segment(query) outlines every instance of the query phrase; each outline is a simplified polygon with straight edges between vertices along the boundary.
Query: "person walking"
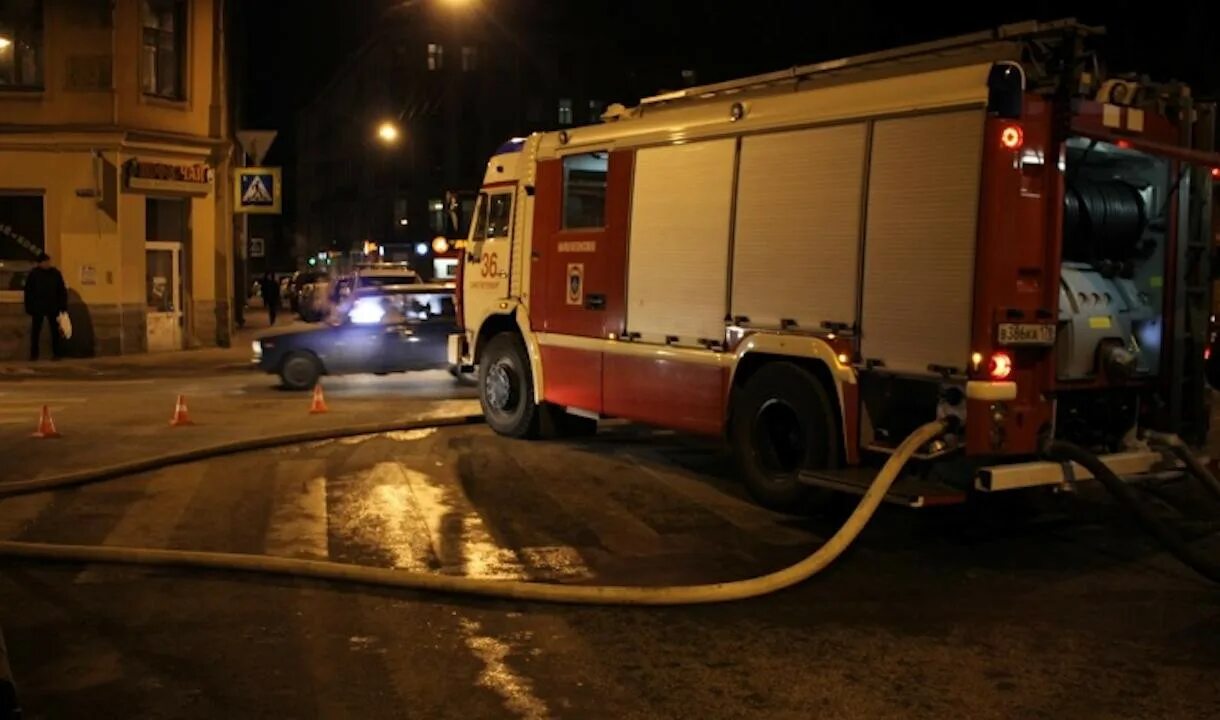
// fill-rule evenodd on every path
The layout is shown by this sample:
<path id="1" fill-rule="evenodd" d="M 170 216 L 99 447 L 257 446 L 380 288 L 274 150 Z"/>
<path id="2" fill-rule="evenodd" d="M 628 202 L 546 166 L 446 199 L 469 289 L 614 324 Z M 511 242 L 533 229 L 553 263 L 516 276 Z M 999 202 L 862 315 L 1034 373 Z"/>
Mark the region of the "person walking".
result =
<path id="1" fill-rule="evenodd" d="M 37 259 L 37 265 L 27 276 L 24 288 L 24 305 L 26 313 L 31 317 L 30 350 L 30 361 L 38 361 L 41 331 L 44 319 L 49 326 L 52 343 L 53 360 L 60 360 L 63 355 L 63 342 L 58 323 L 58 315 L 67 310 L 67 289 L 62 275 L 59 270 L 51 265 L 50 258 L 46 253 L 40 253 Z"/>
<path id="2" fill-rule="evenodd" d="M 281 301 L 280 290 L 280 286 L 273 273 L 268 270 L 260 281 L 261 285 L 261 296 L 268 313 L 270 325 L 275 325 L 277 314 Z"/>

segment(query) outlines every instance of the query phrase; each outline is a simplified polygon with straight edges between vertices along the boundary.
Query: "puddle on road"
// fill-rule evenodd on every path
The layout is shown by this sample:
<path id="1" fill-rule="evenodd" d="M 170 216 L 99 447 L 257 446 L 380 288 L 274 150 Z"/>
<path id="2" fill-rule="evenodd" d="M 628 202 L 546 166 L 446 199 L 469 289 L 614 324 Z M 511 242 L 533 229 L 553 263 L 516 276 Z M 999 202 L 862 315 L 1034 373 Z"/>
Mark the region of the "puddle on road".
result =
<path id="1" fill-rule="evenodd" d="M 469 502 L 455 480 L 431 475 L 395 462 L 380 462 L 367 470 L 340 478 L 337 486 L 343 488 L 341 499 L 329 508 L 331 530 L 349 544 L 370 548 L 385 555 L 392 567 L 417 571 L 433 571 L 469 577 L 505 580 L 534 578 L 552 580 L 589 578 L 591 574 L 577 550 L 570 547 L 531 547 L 513 550 L 497 543 L 478 512 Z"/>
<path id="2" fill-rule="evenodd" d="M 463 618 L 460 623 L 463 638 L 468 648 L 484 664 L 479 674 L 478 683 L 501 697 L 507 710 L 516 716 L 528 720 L 541 720 L 552 716 L 545 702 L 535 694 L 531 680 L 513 671 L 505 661 L 512 649 L 509 645 L 496 638 L 484 634 L 481 625 L 476 621 Z"/>

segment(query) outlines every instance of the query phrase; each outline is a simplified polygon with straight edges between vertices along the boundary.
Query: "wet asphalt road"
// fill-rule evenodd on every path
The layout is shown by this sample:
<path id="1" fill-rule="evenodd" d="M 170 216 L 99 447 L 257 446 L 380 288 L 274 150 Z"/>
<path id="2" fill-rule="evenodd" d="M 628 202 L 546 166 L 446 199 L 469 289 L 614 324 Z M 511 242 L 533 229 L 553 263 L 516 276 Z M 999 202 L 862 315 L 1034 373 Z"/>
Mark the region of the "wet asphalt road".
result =
<path id="1" fill-rule="evenodd" d="M 1125 526 L 1109 505 L 1087 496 L 994 501 L 973 509 L 922 513 L 886 508 L 854 548 L 824 575 L 771 597 L 722 606 L 661 609 L 576 608 L 464 599 L 228 574 L 7 563 L 0 575 L 0 616 L 29 717 L 674 718 L 762 717 L 799 718 L 1220 718 L 1220 592 L 1192 576 Z M 760 510 L 741 497 L 723 453 L 700 441 L 621 426 L 579 443 L 514 443 L 479 427 L 350 439 L 237 456 L 66 492 L 0 501 L 0 536 L 28 540 L 264 553 L 496 578 L 528 578 L 556 582 L 660 585 L 744 578 L 784 566 L 808 553 L 836 527 L 836 517 L 790 518 Z"/>

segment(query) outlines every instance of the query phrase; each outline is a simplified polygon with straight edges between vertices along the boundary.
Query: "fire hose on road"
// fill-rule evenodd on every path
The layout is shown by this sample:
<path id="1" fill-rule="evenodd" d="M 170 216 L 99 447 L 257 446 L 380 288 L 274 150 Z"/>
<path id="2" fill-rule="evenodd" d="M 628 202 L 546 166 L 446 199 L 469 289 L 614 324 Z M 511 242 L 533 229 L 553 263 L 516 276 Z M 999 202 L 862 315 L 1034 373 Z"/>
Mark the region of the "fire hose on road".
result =
<path id="1" fill-rule="evenodd" d="M 800 562 L 775 572 L 746 580 L 699 585 L 664 587 L 567 585 L 548 583 L 481 579 L 360 566 L 330 562 L 257 555 L 140 548 L 50 544 L 0 541 L 0 556 L 74 563 L 101 563 L 236 571 L 485 597 L 570 604 L 613 605 L 684 605 L 718 603 L 761 596 L 798 584 L 825 569 L 854 542 L 878 508 L 908 461 L 919 449 L 942 434 L 948 425 L 942 420 L 923 425 L 903 441 L 883 467 L 846 521 L 824 544 Z M 0 488 L 0 496 L 38 492 L 162 467 L 170 463 L 164 458 L 161 465 L 140 464 L 139 469 L 119 472 L 111 467 L 94 478 L 81 474 L 55 485 L 50 480 L 30 481 L 18 492 Z M 298 438 L 277 442 L 249 441 L 236 450 L 225 447 L 213 449 L 214 455 L 306 441 Z M 398 425 L 390 429 L 397 430 L 469 423 L 470 417 L 447 421 Z M 199 460 L 210 456 L 199 450 L 176 462 Z M 348 428 L 338 436 L 349 436 L 387 430 L 353 432 Z M 314 433 L 306 440 L 321 440 L 323 433 Z"/>
<path id="2" fill-rule="evenodd" d="M 539 582 L 492 580 L 261 555 L 140 548 L 49 544 L 8 541 L 0 542 L 0 556 L 72 563 L 102 563 L 246 572 L 464 595 L 567 604 L 668 606 L 719 603 L 762 596 L 799 584 L 825 569 L 857 539 L 914 453 L 947 430 L 947 421 L 935 421 L 916 429 L 891 455 L 842 526 L 814 552 L 794 565 L 759 577 L 730 582 L 668 587 L 569 585 Z M 29 481 L 0 488 L 0 497 L 39 492 L 88 483 L 215 456 L 296 443 L 390 431 L 475 423 L 477 416 L 314 432 L 288 437 L 258 439 L 69 476 Z M 1220 567 L 1193 551 L 1178 534 L 1157 518 L 1134 494 L 1130 487 L 1091 453 L 1067 442 L 1054 442 L 1048 449 L 1049 456 L 1078 463 L 1089 470 L 1171 553 L 1205 577 L 1220 583 Z M 1220 484 L 1177 442 L 1160 435 L 1155 441 L 1182 457 L 1188 471 L 1220 498 Z"/>

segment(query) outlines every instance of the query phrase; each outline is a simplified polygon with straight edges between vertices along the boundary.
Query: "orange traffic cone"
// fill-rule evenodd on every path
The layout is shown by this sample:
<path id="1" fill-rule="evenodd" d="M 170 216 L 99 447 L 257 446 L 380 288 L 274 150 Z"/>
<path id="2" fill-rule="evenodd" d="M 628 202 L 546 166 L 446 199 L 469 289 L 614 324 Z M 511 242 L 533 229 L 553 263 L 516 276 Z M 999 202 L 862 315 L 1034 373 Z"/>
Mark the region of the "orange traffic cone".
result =
<path id="1" fill-rule="evenodd" d="M 61 437 L 56 429 L 47 405 L 43 405 L 42 408 L 40 418 L 36 432 L 30 436 L 34 438 L 48 439 Z"/>
<path id="2" fill-rule="evenodd" d="M 193 421 L 190 419 L 184 395 L 178 394 L 174 413 L 169 423 L 172 426 L 179 426 L 194 425 Z"/>
<path id="3" fill-rule="evenodd" d="M 325 402 L 321 384 L 317 383 L 314 388 L 311 406 L 309 411 L 312 415 L 329 412 Z"/>

